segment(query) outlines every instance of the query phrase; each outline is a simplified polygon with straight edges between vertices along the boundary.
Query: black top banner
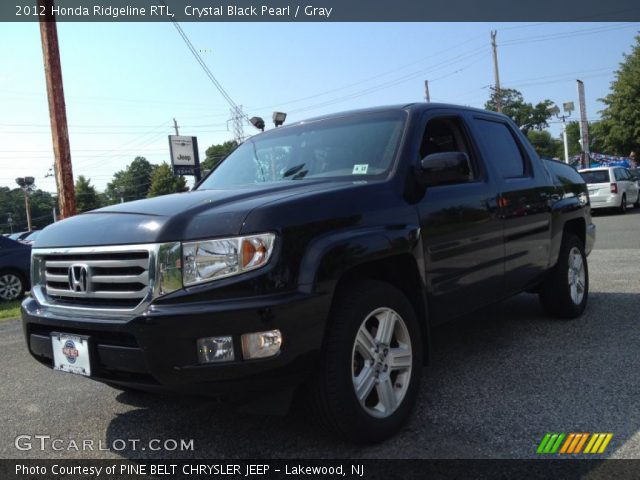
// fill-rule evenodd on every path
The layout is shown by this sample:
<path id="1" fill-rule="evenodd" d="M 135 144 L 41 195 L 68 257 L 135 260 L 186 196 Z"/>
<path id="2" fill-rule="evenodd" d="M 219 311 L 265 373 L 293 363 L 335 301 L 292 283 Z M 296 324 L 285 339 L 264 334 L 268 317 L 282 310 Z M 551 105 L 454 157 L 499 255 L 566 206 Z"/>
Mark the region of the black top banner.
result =
<path id="1" fill-rule="evenodd" d="M 508 21 L 555 21 L 559 22 L 576 21 L 640 21 L 640 2 L 636 0 L 537 0 L 533 1 L 503 0 L 262 0 L 56 0 L 3 0 L 0 4 L 0 22 L 31 22 L 55 17 L 56 21 L 68 22 L 129 22 L 160 22 L 167 21 L 190 22 L 434 22 L 457 21 L 467 22 Z"/>

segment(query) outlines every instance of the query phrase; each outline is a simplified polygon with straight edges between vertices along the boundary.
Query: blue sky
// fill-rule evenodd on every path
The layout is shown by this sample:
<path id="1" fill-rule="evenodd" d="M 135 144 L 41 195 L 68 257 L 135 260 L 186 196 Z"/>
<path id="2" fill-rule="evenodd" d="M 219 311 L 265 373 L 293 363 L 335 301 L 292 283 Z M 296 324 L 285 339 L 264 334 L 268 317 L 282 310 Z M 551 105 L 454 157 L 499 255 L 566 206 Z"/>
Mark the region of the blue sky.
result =
<path id="1" fill-rule="evenodd" d="M 459 23 L 311 23 L 186 23 L 181 25 L 213 73 L 236 103 L 244 106 L 246 114 L 262 116 L 270 124 L 272 110 L 289 112 L 288 122 L 332 112 L 376 105 L 423 101 L 423 80 L 429 79 L 432 100 L 482 107 L 488 97 L 493 78 L 489 31 L 496 29 L 502 86 L 520 89 L 526 100 L 534 103 L 547 98 L 559 103 L 577 100 L 575 78 L 585 81 L 588 119 L 597 119 L 602 106 L 597 99 L 607 94 L 616 68 L 633 45 L 640 23 Z M 86 175 L 101 191 L 117 170 L 124 168 L 138 154 L 155 163 L 169 160 L 167 135 L 173 133 L 172 118 L 178 119 L 181 134 L 198 136 L 202 158 L 207 146 L 234 138 L 227 124 L 230 110 L 170 23 L 58 23 L 74 175 Z M 38 24 L 0 24 L 0 40 L 3 52 L 0 81 L 0 185 L 13 187 L 16 176 L 34 175 L 38 187 L 55 192 L 54 179 L 45 177 L 53 161 L 39 28 Z M 561 127 L 555 122 L 550 129 L 557 136 Z M 257 132 L 245 126 L 246 135 Z"/>

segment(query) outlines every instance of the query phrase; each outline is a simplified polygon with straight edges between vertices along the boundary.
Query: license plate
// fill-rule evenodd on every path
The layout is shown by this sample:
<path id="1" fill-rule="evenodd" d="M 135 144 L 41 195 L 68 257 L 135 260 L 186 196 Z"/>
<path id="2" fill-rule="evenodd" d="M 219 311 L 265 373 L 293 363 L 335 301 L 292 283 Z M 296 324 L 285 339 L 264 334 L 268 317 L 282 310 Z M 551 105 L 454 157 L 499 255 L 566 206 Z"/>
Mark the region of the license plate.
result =
<path id="1" fill-rule="evenodd" d="M 52 333 L 51 337 L 54 360 L 54 369 L 61 371 L 87 376 L 91 376 L 91 369 L 89 351 L 89 338 L 84 336 L 72 335 L 61 333 Z"/>

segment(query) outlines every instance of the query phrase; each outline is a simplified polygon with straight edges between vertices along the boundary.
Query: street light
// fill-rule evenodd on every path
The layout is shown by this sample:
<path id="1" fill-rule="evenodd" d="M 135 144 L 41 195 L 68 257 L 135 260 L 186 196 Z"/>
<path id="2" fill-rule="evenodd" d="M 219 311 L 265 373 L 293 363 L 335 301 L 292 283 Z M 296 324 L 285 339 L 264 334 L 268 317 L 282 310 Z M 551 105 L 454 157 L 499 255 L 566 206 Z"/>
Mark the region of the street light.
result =
<path id="1" fill-rule="evenodd" d="M 566 126 L 566 119 L 570 117 L 572 112 L 575 108 L 573 102 L 563 102 L 563 109 L 565 114 L 560 115 L 560 108 L 554 104 L 548 108 L 549 113 L 556 116 L 557 118 L 562 120 L 563 129 L 564 159 L 565 163 L 569 163 L 569 154 L 567 133 Z"/>
<path id="2" fill-rule="evenodd" d="M 264 132 L 265 124 L 264 120 L 260 117 L 251 117 L 249 120 L 252 125 L 258 129 L 259 129 Z"/>
<path id="3" fill-rule="evenodd" d="M 282 112 L 273 112 L 272 119 L 276 128 L 280 126 L 285 122 L 287 115 L 286 113 Z"/>
<path id="4" fill-rule="evenodd" d="M 25 201 L 25 207 L 27 219 L 28 226 L 28 230 L 31 231 L 32 229 L 31 217 L 30 204 L 28 192 L 33 188 L 35 179 L 29 176 L 30 177 L 19 177 L 15 179 L 16 182 L 22 190 L 24 195 Z"/>

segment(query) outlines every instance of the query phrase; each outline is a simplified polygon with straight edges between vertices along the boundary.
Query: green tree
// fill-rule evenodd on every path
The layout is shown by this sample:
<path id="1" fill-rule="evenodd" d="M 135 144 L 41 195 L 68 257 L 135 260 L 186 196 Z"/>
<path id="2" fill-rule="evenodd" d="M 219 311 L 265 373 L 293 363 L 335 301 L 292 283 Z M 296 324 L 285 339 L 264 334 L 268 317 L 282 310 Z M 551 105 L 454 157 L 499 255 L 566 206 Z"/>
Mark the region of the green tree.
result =
<path id="1" fill-rule="evenodd" d="M 536 151 L 541 157 L 552 158 L 564 158 L 563 143 L 560 139 L 553 138 L 549 131 L 544 130 L 540 131 L 531 130 L 527 134 L 529 140 Z"/>
<path id="2" fill-rule="evenodd" d="M 600 99 L 605 105 L 605 109 L 601 111 L 602 118 L 599 134 L 604 135 L 603 139 L 604 153 L 619 155 L 628 155 L 631 150 L 638 150 L 640 143 L 640 34 L 638 36 L 630 54 L 625 54 L 619 68 L 615 73 L 615 79 L 612 83 L 610 92 L 605 98 Z"/>
<path id="3" fill-rule="evenodd" d="M 141 199 L 147 197 L 151 181 L 151 177 L 157 166 L 150 163 L 143 157 L 138 156 L 133 161 L 125 170 L 121 170 L 115 173 L 112 181 L 108 183 L 105 191 L 105 195 L 109 204 L 119 203 L 121 198 L 127 201 Z"/>
<path id="4" fill-rule="evenodd" d="M 90 179 L 88 179 L 81 174 L 77 179 L 75 184 L 76 208 L 78 213 L 96 209 L 101 207 L 100 199 L 94 186 L 90 184 Z"/>
<path id="5" fill-rule="evenodd" d="M 604 144 L 604 138 L 606 137 L 605 124 L 601 121 L 597 122 L 588 123 L 590 147 L 590 151 L 600 153 L 606 153 L 607 149 Z M 582 149 L 580 143 L 580 131 L 579 122 L 575 121 L 567 122 L 567 136 L 570 158 L 581 153 Z"/>
<path id="6" fill-rule="evenodd" d="M 500 89 L 500 96 L 493 87 L 490 98 L 485 104 L 485 109 L 493 111 L 497 111 L 497 101 L 499 96 L 503 113 L 513 119 L 525 134 L 532 130 L 542 130 L 548 127 L 547 121 L 552 116 L 547 109 L 554 103 L 549 100 L 544 100 L 535 105 L 525 102 L 522 93 L 515 89 Z"/>
<path id="7" fill-rule="evenodd" d="M 183 176 L 175 176 L 172 171 L 171 167 L 165 162 L 156 168 L 151 177 L 151 184 L 147 196 L 150 197 L 154 197 L 174 193 L 183 192 L 187 190 L 186 181 Z"/>
<path id="8" fill-rule="evenodd" d="M 8 233 L 12 230 L 7 219 L 11 216 L 13 225 L 13 231 L 15 232 L 27 230 L 28 223 L 26 215 L 23 191 L 19 188 L 11 189 L 7 187 L 0 187 L 0 204 L 2 208 L 0 211 L 0 233 Z M 34 189 L 29 194 L 31 208 L 32 226 L 33 229 L 41 229 L 53 222 L 53 209 L 57 202 L 55 198 L 51 193 L 38 189 Z"/>
<path id="9" fill-rule="evenodd" d="M 238 146 L 237 142 L 235 140 L 231 140 L 223 143 L 210 146 L 206 151 L 206 159 L 202 162 L 201 167 L 202 170 L 211 170 L 215 169 L 222 160 L 232 151 Z"/>

